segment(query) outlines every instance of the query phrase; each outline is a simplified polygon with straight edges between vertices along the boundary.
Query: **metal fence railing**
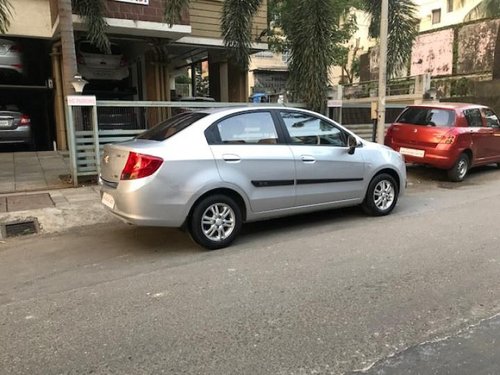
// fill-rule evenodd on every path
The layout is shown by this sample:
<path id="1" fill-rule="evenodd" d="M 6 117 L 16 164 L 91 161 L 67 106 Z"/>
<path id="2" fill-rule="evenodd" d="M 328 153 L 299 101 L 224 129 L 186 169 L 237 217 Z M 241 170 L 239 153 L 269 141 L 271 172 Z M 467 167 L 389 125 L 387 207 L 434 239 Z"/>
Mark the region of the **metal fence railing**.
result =
<path id="1" fill-rule="evenodd" d="M 67 103 L 67 120 L 70 166 L 73 183 L 77 187 L 79 177 L 99 175 L 100 171 L 100 155 L 105 144 L 119 142 L 131 139 L 148 128 L 182 111 L 193 109 L 227 107 L 256 106 L 252 103 L 189 102 L 124 101 L 96 101 L 95 97 L 73 96 Z M 288 103 L 287 106 L 300 107 L 304 104 L 294 104 Z M 258 104 L 259 106 L 272 105 L 280 105 L 275 103 L 268 104 Z"/>

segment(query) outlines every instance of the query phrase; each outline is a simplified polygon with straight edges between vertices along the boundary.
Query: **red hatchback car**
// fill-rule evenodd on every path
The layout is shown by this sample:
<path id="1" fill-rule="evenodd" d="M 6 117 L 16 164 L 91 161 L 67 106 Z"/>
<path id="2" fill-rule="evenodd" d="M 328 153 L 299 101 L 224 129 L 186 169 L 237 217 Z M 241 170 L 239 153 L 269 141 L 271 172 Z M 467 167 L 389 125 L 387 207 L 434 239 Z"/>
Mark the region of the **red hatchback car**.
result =
<path id="1" fill-rule="evenodd" d="M 490 108 L 479 105 L 460 103 L 431 103 L 433 104 L 412 105 L 406 108 L 389 128 L 385 137 L 385 144 L 404 155 L 406 162 L 427 165 L 447 170 L 449 178 L 453 181 L 462 181 L 471 167 L 495 163 L 500 167 L 500 122 L 498 117 Z"/>

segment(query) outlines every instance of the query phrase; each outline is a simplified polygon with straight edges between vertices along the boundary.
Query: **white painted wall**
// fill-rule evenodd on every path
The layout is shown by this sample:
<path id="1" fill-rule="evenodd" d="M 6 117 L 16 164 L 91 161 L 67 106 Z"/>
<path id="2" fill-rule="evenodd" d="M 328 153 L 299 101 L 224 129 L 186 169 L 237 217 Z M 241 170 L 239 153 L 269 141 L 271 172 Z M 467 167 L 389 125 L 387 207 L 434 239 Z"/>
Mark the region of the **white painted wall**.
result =
<path id="1" fill-rule="evenodd" d="M 420 27 L 421 32 L 453 25 L 462 23 L 468 12 L 481 2 L 481 0 L 454 0 L 453 11 L 448 12 L 448 0 L 414 0 L 419 9 L 419 17 L 421 18 Z M 441 22 L 432 25 L 432 10 L 441 9 Z"/>

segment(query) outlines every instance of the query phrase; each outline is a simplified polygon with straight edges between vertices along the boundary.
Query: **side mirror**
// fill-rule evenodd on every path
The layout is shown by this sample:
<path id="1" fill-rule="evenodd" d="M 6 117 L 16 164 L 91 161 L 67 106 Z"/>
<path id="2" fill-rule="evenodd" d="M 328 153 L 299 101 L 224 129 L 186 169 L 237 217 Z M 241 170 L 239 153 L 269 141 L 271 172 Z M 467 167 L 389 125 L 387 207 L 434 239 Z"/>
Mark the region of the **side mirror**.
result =
<path id="1" fill-rule="evenodd" d="M 358 145 L 357 139 L 354 136 L 350 135 L 348 137 L 348 154 L 352 155 L 353 154 L 355 153 L 355 150 Z"/>

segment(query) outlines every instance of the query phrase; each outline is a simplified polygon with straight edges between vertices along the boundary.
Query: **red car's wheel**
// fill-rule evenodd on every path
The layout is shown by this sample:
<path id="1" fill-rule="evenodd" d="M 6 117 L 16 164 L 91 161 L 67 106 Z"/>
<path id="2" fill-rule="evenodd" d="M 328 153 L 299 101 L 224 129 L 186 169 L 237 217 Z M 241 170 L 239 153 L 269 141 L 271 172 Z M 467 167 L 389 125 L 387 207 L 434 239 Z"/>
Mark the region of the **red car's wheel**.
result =
<path id="1" fill-rule="evenodd" d="M 464 153 L 462 153 L 459 157 L 456 162 L 452 168 L 448 170 L 448 176 L 451 181 L 456 182 L 462 182 L 465 177 L 469 169 L 470 163 L 470 161 L 468 155 Z"/>

